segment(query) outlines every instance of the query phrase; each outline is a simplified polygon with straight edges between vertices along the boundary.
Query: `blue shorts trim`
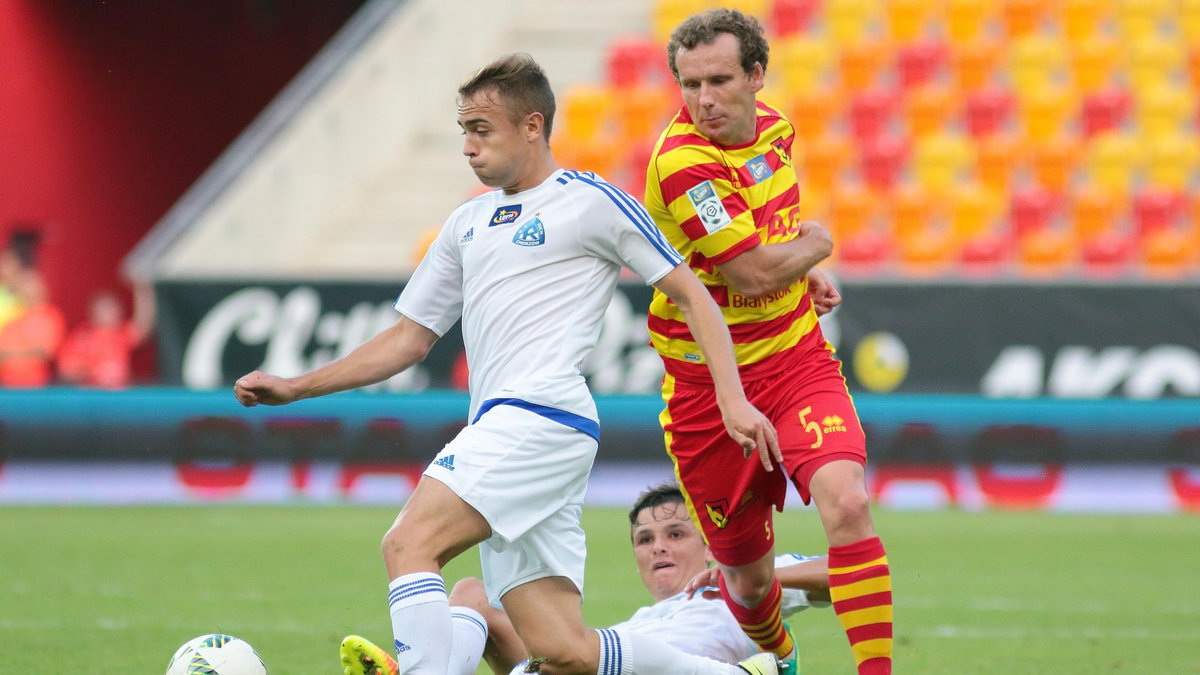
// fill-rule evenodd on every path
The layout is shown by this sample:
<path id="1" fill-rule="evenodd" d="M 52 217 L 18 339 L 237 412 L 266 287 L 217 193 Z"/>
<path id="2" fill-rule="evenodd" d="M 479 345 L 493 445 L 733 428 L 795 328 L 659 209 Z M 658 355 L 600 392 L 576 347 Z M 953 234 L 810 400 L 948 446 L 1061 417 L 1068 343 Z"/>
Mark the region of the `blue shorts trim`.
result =
<path id="1" fill-rule="evenodd" d="M 600 429 L 597 421 L 563 410 L 537 404 L 515 398 L 499 398 L 484 401 L 470 424 L 477 422 L 486 412 L 499 405 L 508 405 L 524 409 L 555 422 L 584 433 L 599 442 L 600 434 Z"/>

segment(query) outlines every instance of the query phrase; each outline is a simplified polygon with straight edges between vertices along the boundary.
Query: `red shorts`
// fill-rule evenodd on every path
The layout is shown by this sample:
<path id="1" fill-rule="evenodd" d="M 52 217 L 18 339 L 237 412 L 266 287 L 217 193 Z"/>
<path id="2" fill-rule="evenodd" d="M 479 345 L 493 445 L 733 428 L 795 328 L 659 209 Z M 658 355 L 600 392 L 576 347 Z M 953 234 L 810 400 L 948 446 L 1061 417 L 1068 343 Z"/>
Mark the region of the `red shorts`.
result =
<path id="1" fill-rule="evenodd" d="M 749 401 L 772 421 L 777 431 L 786 471 L 765 471 L 756 452 L 750 459 L 725 430 L 712 385 L 683 382 L 669 375 L 664 379 L 663 395 L 666 406 L 661 416 L 667 447 L 694 520 L 698 523 L 717 561 L 729 566 L 744 565 L 762 558 L 773 546 L 772 507 L 783 510 L 789 476 L 806 504 L 810 501 L 809 482 L 817 469 L 833 460 L 846 459 L 866 464 L 865 436 L 841 372 L 841 366 L 827 347 L 809 348 L 802 341 L 794 364 L 777 375 L 743 383 Z"/>

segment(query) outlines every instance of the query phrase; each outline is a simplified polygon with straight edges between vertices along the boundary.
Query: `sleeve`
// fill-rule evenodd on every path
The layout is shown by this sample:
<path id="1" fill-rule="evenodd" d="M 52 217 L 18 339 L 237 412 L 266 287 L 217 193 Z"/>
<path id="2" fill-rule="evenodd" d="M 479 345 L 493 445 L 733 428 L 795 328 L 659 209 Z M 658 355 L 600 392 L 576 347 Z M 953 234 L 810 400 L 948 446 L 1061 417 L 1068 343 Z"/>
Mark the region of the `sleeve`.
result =
<path id="1" fill-rule="evenodd" d="M 830 603 L 819 601 L 810 601 L 805 590 L 784 588 L 782 596 L 781 614 L 785 618 L 811 607 L 828 607 Z M 821 556 L 807 556 L 791 553 L 775 556 L 775 569 L 786 567 L 817 558 Z"/>
<path id="2" fill-rule="evenodd" d="M 589 253 L 631 269 L 645 280 L 647 284 L 653 284 L 683 262 L 683 258 L 669 243 L 641 204 L 629 194 L 615 186 L 596 179 L 580 178 L 581 182 L 591 185 L 596 190 L 588 190 L 576 202 L 576 207 L 585 212 L 580 214 L 582 247 Z"/>
<path id="3" fill-rule="evenodd" d="M 431 330 L 439 336 L 443 336 L 461 317 L 463 302 L 463 274 L 461 254 L 455 225 L 456 219 L 452 216 L 444 225 L 394 304 L 394 308 L 409 319 Z"/>
<path id="4" fill-rule="evenodd" d="M 683 237 L 694 244 L 696 250 L 715 263 L 725 262 L 742 252 L 760 243 L 758 228 L 746 198 L 733 179 L 733 174 L 710 147 L 690 146 L 674 149 L 667 154 L 654 157 L 656 175 L 646 184 L 658 193 L 655 197 L 669 217 L 671 222 L 658 224 L 676 228 Z"/>

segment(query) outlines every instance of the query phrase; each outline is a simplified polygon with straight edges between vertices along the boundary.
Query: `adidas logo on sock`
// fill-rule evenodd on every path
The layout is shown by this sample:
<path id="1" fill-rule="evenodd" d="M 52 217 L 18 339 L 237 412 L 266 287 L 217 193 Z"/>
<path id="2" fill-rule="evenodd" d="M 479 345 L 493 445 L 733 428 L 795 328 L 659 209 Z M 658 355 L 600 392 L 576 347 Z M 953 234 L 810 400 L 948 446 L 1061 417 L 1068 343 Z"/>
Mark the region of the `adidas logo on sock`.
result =
<path id="1" fill-rule="evenodd" d="M 412 648 L 410 646 L 396 639 L 394 643 L 395 650 L 398 654 L 407 651 Z"/>
<path id="2" fill-rule="evenodd" d="M 436 460 L 434 464 L 450 471 L 455 471 L 454 462 L 454 455 L 449 455 Z"/>

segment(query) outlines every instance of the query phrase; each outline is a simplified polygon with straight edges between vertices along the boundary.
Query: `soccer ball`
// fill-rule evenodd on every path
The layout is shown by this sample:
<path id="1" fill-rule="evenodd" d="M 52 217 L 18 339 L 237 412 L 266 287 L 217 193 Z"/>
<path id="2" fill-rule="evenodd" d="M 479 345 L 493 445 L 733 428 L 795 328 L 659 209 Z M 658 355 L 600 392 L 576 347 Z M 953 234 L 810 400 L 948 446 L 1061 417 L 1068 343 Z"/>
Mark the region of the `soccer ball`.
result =
<path id="1" fill-rule="evenodd" d="M 250 644 L 236 637 L 222 634 L 210 634 L 196 637 L 181 646 L 172 657 L 165 675 L 267 675 L 267 670 L 261 659 Z"/>

